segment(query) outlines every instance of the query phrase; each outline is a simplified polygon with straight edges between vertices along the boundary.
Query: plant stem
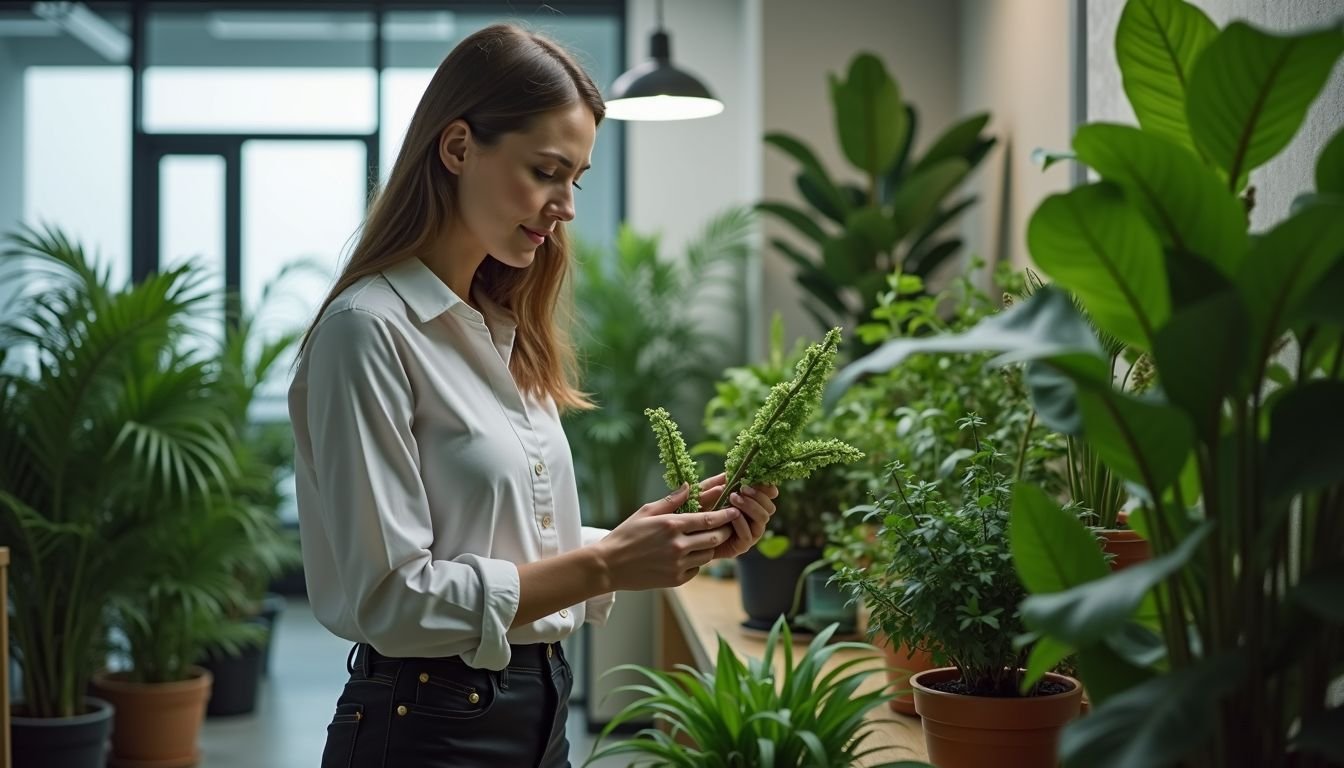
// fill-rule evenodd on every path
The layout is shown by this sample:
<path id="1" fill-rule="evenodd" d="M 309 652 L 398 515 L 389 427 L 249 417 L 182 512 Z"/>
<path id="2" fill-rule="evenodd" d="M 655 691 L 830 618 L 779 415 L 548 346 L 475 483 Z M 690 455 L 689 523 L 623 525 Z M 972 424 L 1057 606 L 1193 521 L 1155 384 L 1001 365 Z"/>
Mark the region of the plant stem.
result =
<path id="1" fill-rule="evenodd" d="M 796 381 L 777 406 L 774 412 L 770 415 L 760 431 L 762 437 L 768 434 L 770 427 L 779 419 L 786 407 L 802 388 L 809 376 L 821 359 L 825 351 L 820 354 L 815 355 L 805 370 L 798 376 Z M 736 491 L 744 477 L 747 470 L 760 449 L 759 441 L 752 446 L 739 464 L 733 475 L 726 484 L 722 493 L 710 511 L 721 509 L 732 492 Z"/>
<path id="2" fill-rule="evenodd" d="M 1037 413 L 1033 407 L 1030 413 L 1029 419 L 1020 441 L 1014 476 L 1015 481 L 1021 481 L 1027 448 L 1030 436 L 1035 424 Z"/>

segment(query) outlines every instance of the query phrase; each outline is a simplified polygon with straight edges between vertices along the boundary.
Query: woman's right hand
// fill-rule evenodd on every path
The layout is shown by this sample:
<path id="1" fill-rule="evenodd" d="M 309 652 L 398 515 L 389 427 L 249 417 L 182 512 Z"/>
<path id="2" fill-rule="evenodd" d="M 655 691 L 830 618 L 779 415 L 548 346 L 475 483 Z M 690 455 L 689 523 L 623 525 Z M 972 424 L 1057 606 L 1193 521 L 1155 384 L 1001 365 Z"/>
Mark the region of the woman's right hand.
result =
<path id="1" fill-rule="evenodd" d="M 676 515 L 675 510 L 686 500 L 690 488 L 684 487 L 657 501 L 647 503 L 600 541 L 593 545 L 605 567 L 612 590 L 630 591 L 679 586 L 695 576 L 700 566 L 707 564 L 714 557 L 715 549 L 732 537 L 733 529 L 730 523 L 742 513 L 734 507 Z"/>

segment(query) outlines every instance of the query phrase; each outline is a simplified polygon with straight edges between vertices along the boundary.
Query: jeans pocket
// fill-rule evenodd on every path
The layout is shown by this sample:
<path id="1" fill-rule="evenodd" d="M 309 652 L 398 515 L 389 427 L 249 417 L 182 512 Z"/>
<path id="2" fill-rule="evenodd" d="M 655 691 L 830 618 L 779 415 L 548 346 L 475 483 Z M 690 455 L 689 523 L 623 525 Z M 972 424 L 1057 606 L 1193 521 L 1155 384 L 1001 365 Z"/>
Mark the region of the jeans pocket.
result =
<path id="1" fill-rule="evenodd" d="M 358 732 L 363 719 L 364 706 L 351 701 L 337 704 L 336 712 L 327 728 L 327 737 L 321 761 L 321 768 L 350 768 Z"/>
<path id="2" fill-rule="evenodd" d="M 490 711 L 499 695 L 494 675 L 487 670 L 480 670 L 467 667 L 449 670 L 435 669 L 418 673 L 414 702 L 408 705 L 409 713 L 458 720 L 468 720 L 482 717 Z"/>

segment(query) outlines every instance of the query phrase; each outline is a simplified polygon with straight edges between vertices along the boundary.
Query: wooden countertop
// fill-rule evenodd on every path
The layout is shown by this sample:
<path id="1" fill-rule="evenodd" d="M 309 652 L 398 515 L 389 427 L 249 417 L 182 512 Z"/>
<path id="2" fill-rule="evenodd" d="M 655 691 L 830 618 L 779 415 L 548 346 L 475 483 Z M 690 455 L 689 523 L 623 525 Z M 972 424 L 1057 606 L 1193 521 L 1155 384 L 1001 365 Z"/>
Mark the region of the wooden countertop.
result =
<path id="1" fill-rule="evenodd" d="M 740 658 L 763 658 L 765 638 L 741 627 L 744 617 L 737 580 L 717 580 L 703 574 L 679 588 L 662 592 L 661 606 L 656 616 L 656 633 L 659 639 L 658 666 L 667 669 L 680 662 L 704 671 L 713 670 L 720 635 L 727 641 Z M 869 711 L 867 719 L 874 722 L 873 733 L 865 742 L 865 748 L 882 747 L 880 751 L 866 757 L 859 765 L 872 765 L 899 760 L 927 760 L 920 719 L 895 713 L 886 706 L 880 706 Z M 881 654 L 875 648 L 871 654 L 853 650 L 842 650 L 832 655 L 823 668 L 828 670 L 850 659 L 870 656 L 881 659 Z M 886 684 L 886 676 L 879 672 L 869 676 L 858 689 L 860 693 L 883 688 Z M 810 642 L 811 637 L 795 638 L 795 647 L 801 652 Z M 775 664 L 782 665 L 782 654 L 776 653 Z"/>

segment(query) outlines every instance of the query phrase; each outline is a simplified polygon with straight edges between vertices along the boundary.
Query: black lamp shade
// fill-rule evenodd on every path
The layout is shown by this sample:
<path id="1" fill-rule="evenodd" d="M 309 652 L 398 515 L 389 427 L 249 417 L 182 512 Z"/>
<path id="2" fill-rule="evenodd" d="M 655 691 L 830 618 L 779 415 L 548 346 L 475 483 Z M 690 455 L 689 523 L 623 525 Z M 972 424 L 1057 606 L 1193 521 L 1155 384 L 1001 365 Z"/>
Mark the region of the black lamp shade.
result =
<path id="1" fill-rule="evenodd" d="M 615 80 L 611 89 L 611 97 L 606 101 L 607 117 L 624 120 L 677 120 L 712 116 L 723 111 L 723 105 L 713 97 L 708 88 L 692 75 L 673 66 L 670 61 L 670 41 L 667 33 L 659 30 L 651 38 L 651 59 L 627 71 Z"/>

